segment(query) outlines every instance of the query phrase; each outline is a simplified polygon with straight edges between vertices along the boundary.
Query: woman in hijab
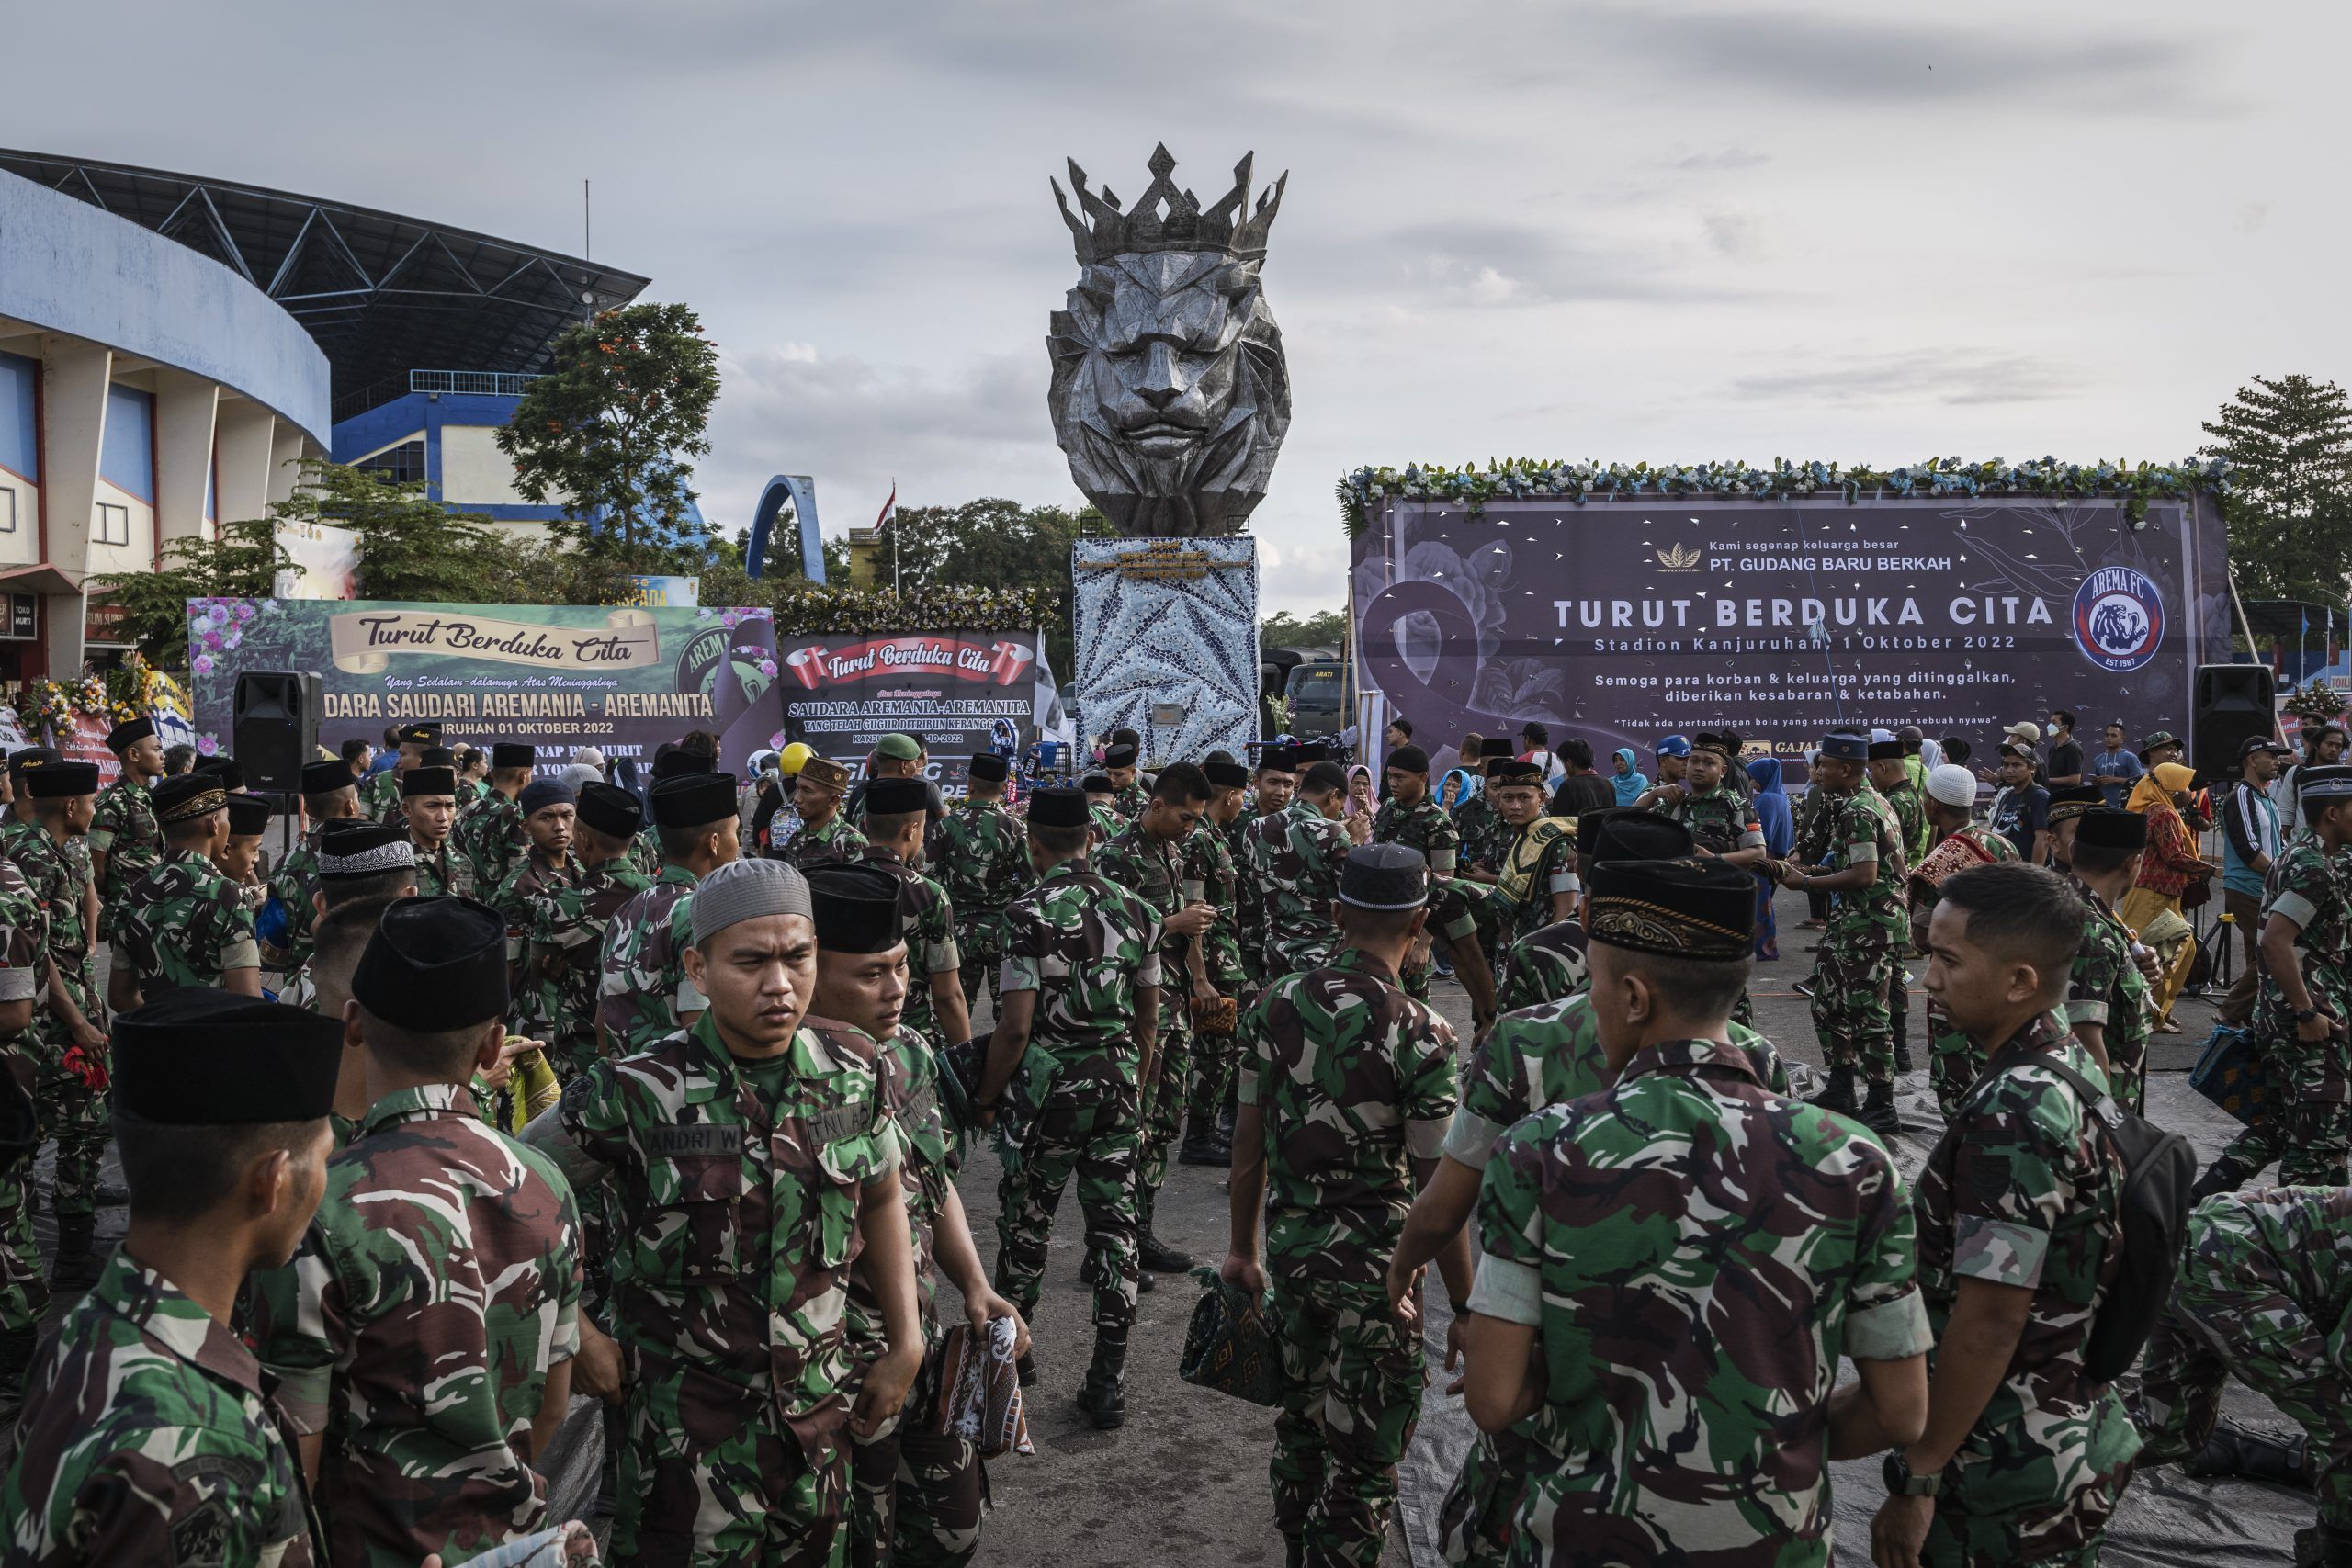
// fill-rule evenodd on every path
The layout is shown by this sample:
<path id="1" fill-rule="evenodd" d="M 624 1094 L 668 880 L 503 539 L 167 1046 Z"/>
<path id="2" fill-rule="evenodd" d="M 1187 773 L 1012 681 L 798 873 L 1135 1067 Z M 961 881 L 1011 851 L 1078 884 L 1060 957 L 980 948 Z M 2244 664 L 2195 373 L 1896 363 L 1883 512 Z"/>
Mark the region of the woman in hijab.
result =
<path id="1" fill-rule="evenodd" d="M 1373 776 L 1368 767 L 1358 763 L 1349 770 L 1348 789 L 1343 810 L 1343 824 L 1352 842 L 1358 844 L 1369 843 L 1374 816 L 1378 808 Z"/>
<path id="2" fill-rule="evenodd" d="M 2148 841 L 2136 884 L 2119 903 L 2116 915 L 2158 954 L 2162 973 L 2151 998 L 2154 1030 L 2165 1033 L 2182 1032 L 2171 1015 L 2172 1005 L 2193 965 L 2196 948 L 2192 928 L 2183 909 L 2182 895 L 2191 883 L 2203 884 L 2216 869 L 2199 855 L 2196 840 L 2179 811 L 2195 777 L 2192 768 L 2177 762 L 2158 763 L 2139 779 L 2126 803 L 2127 809 L 2143 814 L 2148 820 Z"/>
<path id="3" fill-rule="evenodd" d="M 1635 768 L 1636 753 L 1631 747 L 1618 748 L 1614 752 L 1615 771 L 1612 781 L 1617 805 L 1621 807 L 1632 807 L 1650 786 L 1649 779 Z"/>
<path id="4" fill-rule="evenodd" d="M 1447 771 L 1441 782 L 1437 792 L 1438 805 L 1450 813 L 1479 793 L 1478 781 L 1475 774 L 1464 768 L 1457 767 Z"/>
<path id="5" fill-rule="evenodd" d="M 1795 840 L 1792 806 L 1783 788 L 1781 765 L 1777 759 L 1764 755 L 1747 761 L 1745 771 L 1753 785 L 1753 803 L 1765 839 L 1768 856 L 1773 861 L 1783 861 L 1794 852 Z M 1772 961 L 1780 958 L 1772 899 L 1778 881 L 1760 866 L 1756 872 L 1758 881 L 1755 953 L 1758 960 Z"/>

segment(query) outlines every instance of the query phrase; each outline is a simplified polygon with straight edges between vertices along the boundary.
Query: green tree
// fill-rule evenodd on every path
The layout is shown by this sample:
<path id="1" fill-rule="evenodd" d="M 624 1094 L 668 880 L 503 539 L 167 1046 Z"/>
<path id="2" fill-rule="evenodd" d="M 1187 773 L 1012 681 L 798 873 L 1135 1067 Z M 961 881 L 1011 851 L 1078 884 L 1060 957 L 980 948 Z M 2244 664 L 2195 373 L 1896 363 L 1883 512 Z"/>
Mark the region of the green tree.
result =
<path id="1" fill-rule="evenodd" d="M 630 572 L 693 571 L 707 555 L 707 532 L 693 523 L 690 459 L 708 454 L 706 427 L 719 388 L 717 349 L 703 334 L 697 314 L 686 305 L 645 303 L 604 311 L 561 333 L 552 350 L 552 370 L 529 385 L 508 424 L 497 433 L 498 446 L 515 463 L 517 490 L 533 503 L 547 504 L 553 496 L 571 515 L 562 536 L 586 552 L 619 560 Z"/>
<path id="2" fill-rule="evenodd" d="M 2224 502 L 2230 558 L 2241 593 L 2247 598 L 2308 600 L 2333 605 L 2346 598 L 2346 561 L 2352 561 L 2352 404 L 2339 387 L 2298 374 L 2274 379 L 2256 376 L 2201 427 L 2211 440 L 2199 455 L 2224 457 L 2233 466 L 2233 494 Z"/>
<path id="3" fill-rule="evenodd" d="M 1261 621 L 1261 648 L 1329 649 L 1345 653 L 1349 641 L 1345 613 L 1340 610 L 1327 610 L 1301 618 L 1281 611 Z"/>
<path id="4" fill-rule="evenodd" d="M 161 569 L 107 581 L 105 589 L 126 612 L 126 626 L 142 655 L 158 667 L 176 671 L 187 670 L 189 635 L 186 602 L 192 597 L 262 598 L 276 595 L 279 573 L 296 569 L 294 559 L 278 542 L 274 516 L 221 525 L 217 540 L 186 536 L 164 546 Z"/>
<path id="5" fill-rule="evenodd" d="M 1045 630 L 1047 657 L 1065 678 L 1073 666 L 1070 548 L 1080 537 L 1107 536 L 1108 522 L 1096 508 L 1026 507 L 1004 498 L 984 498 L 958 505 L 901 508 L 878 535 L 877 587 L 896 583 L 908 592 L 936 587 L 1046 590 L 1056 594 L 1057 615 Z M 828 541 L 828 571 L 834 570 Z M 846 558 L 840 569 L 846 579 Z"/>

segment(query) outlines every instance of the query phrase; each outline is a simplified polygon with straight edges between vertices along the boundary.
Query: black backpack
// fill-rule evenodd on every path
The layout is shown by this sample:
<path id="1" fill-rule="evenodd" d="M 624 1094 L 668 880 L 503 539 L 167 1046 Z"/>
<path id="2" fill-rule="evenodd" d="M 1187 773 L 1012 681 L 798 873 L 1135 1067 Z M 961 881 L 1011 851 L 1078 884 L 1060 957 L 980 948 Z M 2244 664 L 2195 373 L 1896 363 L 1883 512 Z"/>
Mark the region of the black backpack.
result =
<path id="1" fill-rule="evenodd" d="M 2085 1374 L 2095 1382 L 2110 1383 L 2132 1367 L 2168 1300 L 2184 1242 L 2198 1165 L 2190 1145 L 2181 1135 L 2162 1129 L 2128 1110 L 2061 1059 L 2040 1053 L 1988 1069 L 1972 1100 L 1978 1098 L 2006 1067 L 2031 1063 L 2052 1070 L 2072 1088 L 2123 1168 L 2120 1217 L 2122 1248 L 2119 1268 L 2083 1349 Z"/>

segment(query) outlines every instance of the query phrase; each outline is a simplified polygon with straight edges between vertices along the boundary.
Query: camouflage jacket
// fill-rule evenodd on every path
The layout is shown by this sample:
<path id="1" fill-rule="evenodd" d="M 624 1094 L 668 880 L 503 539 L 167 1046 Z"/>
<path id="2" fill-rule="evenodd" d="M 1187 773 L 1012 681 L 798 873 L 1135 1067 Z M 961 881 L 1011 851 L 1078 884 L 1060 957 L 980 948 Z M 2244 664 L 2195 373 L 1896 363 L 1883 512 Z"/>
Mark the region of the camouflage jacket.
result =
<path id="1" fill-rule="evenodd" d="M 937 974 L 956 975 L 962 964 L 956 935 L 955 910 L 940 884 L 905 863 L 895 851 L 866 842 L 856 857 L 886 869 L 899 884 L 899 906 L 901 931 L 908 949 L 909 981 L 900 1026 L 928 1039 L 938 1034 L 930 979 Z"/>
<path id="2" fill-rule="evenodd" d="M 548 1156 L 485 1126 L 467 1089 L 434 1084 L 390 1095 L 370 1108 L 356 1139 L 329 1161 L 325 1196 L 291 1265 L 255 1279 L 253 1331 L 263 1362 L 282 1380 L 280 1399 L 296 1431 L 327 1437 L 315 1495 L 335 1565 L 410 1568 L 429 1551 L 477 1553 L 543 1524 L 546 1487 L 528 1461 L 530 1431 L 551 1367 L 576 1355 L 582 1275 L 581 1235 L 570 1189 Z"/>
<path id="3" fill-rule="evenodd" d="M 1024 826 L 996 802 L 967 800 L 957 803 L 939 826 L 940 852 L 934 860 L 946 893 L 956 914 L 958 945 L 966 961 L 992 963 L 1001 956 L 1003 911 L 1012 897 L 1031 878 Z"/>
<path id="4" fill-rule="evenodd" d="M 306 1507 L 296 1444 L 264 1390 L 262 1369 L 236 1335 L 170 1282 L 117 1249 L 86 1295 L 71 1308 L 31 1369 L 12 1463 L 0 1496 L 7 1563 L 40 1568 L 74 1565 L 266 1564 L 273 1568 L 323 1568 L 329 1559 Z"/>
<path id="5" fill-rule="evenodd" d="M 1515 1525 L 1544 1554 L 1574 1542 L 1616 1561 L 1826 1562 L 1831 1524 L 1826 1472 L 1827 1405 L 1842 1356 L 1894 1361 L 1928 1348 L 1928 1326 L 1913 1276 L 1913 1222 L 1897 1166 L 1873 1137 L 1840 1115 L 1766 1091 L 1747 1051 L 1711 1041 L 1653 1043 L 1634 1055 L 1613 1089 L 1538 1111 L 1501 1138 L 1485 1172 L 1478 1207 L 1479 1273 L 1471 1305 L 1483 1314 L 1537 1326 L 1544 1393 L 1528 1432 L 1547 1451 L 1531 1463 Z M 1759 1209 L 1751 1194 L 1780 1195 Z"/>
<path id="6" fill-rule="evenodd" d="M 568 855 L 560 863 L 548 863 L 535 847 L 527 852 L 485 900 L 503 917 L 507 929 L 512 1024 L 518 1032 L 544 1042 L 551 1040 L 556 1015 L 541 1010 L 542 997 L 530 980 L 525 947 L 532 901 L 578 879 L 580 864 Z"/>
<path id="7" fill-rule="evenodd" d="M 770 1408 L 786 1419 L 810 1461 L 845 1439 L 848 1274 L 862 1236 L 857 1223 L 863 1189 L 886 1182 L 895 1192 L 902 1145 L 888 1113 L 872 1041 L 856 1031 L 806 1023 L 791 1041 L 785 1094 L 772 1104 L 741 1075 L 707 1014 L 648 1052 L 598 1063 L 569 1086 L 559 1106 L 532 1122 L 526 1141 L 549 1151 L 575 1187 L 607 1179 L 619 1213 L 611 1269 L 613 1332 L 662 1439 L 698 1452 L 736 1433 L 758 1412 Z"/>
<path id="8" fill-rule="evenodd" d="M 219 987 L 227 969 L 259 966 L 253 917 L 238 891 L 204 855 L 189 850 L 175 850 L 130 886 L 118 911 L 111 962 L 132 969 L 144 1000 L 153 1000 L 164 990 L 184 987 Z"/>
<path id="9" fill-rule="evenodd" d="M 853 859 L 867 842 L 865 835 L 838 812 L 824 824 L 813 829 L 804 826 L 779 848 L 770 852 L 770 858 L 780 859 L 802 870 L 812 864 Z"/>
<path id="10" fill-rule="evenodd" d="M 692 941 L 691 908 L 698 877 L 681 865 L 664 865 L 659 879 L 616 911 L 607 926 L 602 945 L 598 1006 L 609 1051 L 619 1055 L 649 1050 L 682 1027 L 687 1015 L 706 1010 L 707 1000 L 685 974 L 682 955 Z"/>
<path id="11" fill-rule="evenodd" d="M 1516 831 L 1504 820 L 1483 791 L 1456 805 L 1452 815 L 1459 834 L 1458 856 L 1463 866 L 1476 865 L 1490 872 L 1498 870 Z"/>
<path id="12" fill-rule="evenodd" d="M 583 1068 L 595 1055 L 603 949 L 611 922 L 622 909 L 654 886 L 623 857 L 582 869 L 575 879 L 547 887 L 528 898 L 524 909 L 521 965 L 525 983 L 516 992 L 517 1010 L 546 1024 L 553 1061 L 566 1072 Z"/>
<path id="13" fill-rule="evenodd" d="M 901 1027 L 889 1041 L 874 1045 L 888 1114 L 899 1140 L 901 1179 L 914 1251 L 919 1311 L 927 1346 L 937 1338 L 935 1310 L 937 1280 L 933 1240 L 937 1221 L 953 1186 L 953 1139 L 939 1101 L 937 1058 L 926 1037 Z M 862 1362 L 876 1359 L 887 1348 L 883 1309 L 861 1269 L 853 1272 L 848 1290 L 846 1329 L 853 1356 Z M 817 1020 L 815 1027 L 869 1037 L 833 1021 Z"/>
<path id="14" fill-rule="evenodd" d="M 1148 805 L 1149 794 L 1138 777 L 1115 791 L 1109 804 L 1111 808 L 1124 823 L 1132 823 L 1140 818 Z"/>
<path id="15" fill-rule="evenodd" d="M 2190 1279 L 2192 1270 L 2230 1278 L 2233 1284 L 2255 1279 L 2294 1303 L 2314 1325 L 2330 1325 L 2330 1339 L 2341 1339 L 2341 1326 L 2352 1314 L 2352 1188 L 2278 1188 L 2237 1192 L 2225 1202 L 2201 1205 L 2191 1216 L 2181 1278 Z"/>
<path id="16" fill-rule="evenodd" d="M 1247 809 L 1216 830 L 1223 839 L 1235 873 L 1235 939 L 1248 985 L 1258 984 L 1263 973 L 1265 893 L 1254 865 L 1250 846 L 1257 827 L 1265 818 Z"/>
<path id="17" fill-rule="evenodd" d="M 1849 946 L 1879 946 L 1908 941 L 1909 930 L 1907 868 L 1900 826 L 1884 798 L 1866 784 L 1850 793 L 1830 795 L 1815 825 L 1815 848 L 1799 847 L 1810 865 L 1826 863 L 1840 871 L 1874 859 L 1879 866 L 1878 880 L 1868 888 L 1835 893 L 1826 931 L 1827 941 Z"/>
<path id="18" fill-rule="evenodd" d="M 1162 982 L 1159 1028 L 1164 1040 L 1171 1029 L 1183 1029 L 1189 1018 L 1192 939 L 1166 931 L 1164 921 L 1185 907 L 1182 886 L 1185 878 L 1182 845 L 1155 841 L 1138 820 L 1129 822 L 1093 858 L 1095 872 L 1141 898 L 1162 925 L 1158 949 Z"/>
<path id="19" fill-rule="evenodd" d="M 107 856 L 106 883 L 100 889 L 100 941 L 112 939 L 112 908 L 133 882 L 163 859 L 165 847 L 149 787 L 126 774 L 97 795 L 86 848 Z"/>
<path id="20" fill-rule="evenodd" d="M 658 827 L 650 820 L 650 816 L 630 843 L 628 852 L 632 866 L 649 878 L 659 878 L 664 862 L 659 839 Z"/>
<path id="21" fill-rule="evenodd" d="M 470 863 L 477 886 L 486 889 L 496 889 L 531 848 L 519 801 L 495 789 L 485 789 L 481 796 L 459 816 L 452 833 L 452 841 Z"/>
<path id="22" fill-rule="evenodd" d="M 1487 894 L 1485 902 L 1507 941 L 1516 941 L 1555 922 L 1555 897 L 1576 890 L 1575 837 L 1569 819 L 1542 817 L 1518 829 L 1505 823 L 1506 847 L 1498 874 L 1502 879 Z"/>
<path id="23" fill-rule="evenodd" d="M 44 1010 L 38 1004 L 46 998 L 46 963 L 49 941 L 48 923 L 41 901 L 14 862 L 0 857 L 0 1002 L 32 1000 L 37 1004 L 32 1023 L 14 1036 L 0 1036 L 0 1057 L 22 1053 L 31 1059 L 52 1055 L 37 1044 L 44 1024 Z"/>
<path id="24" fill-rule="evenodd" d="M 1256 999 L 1238 1032 L 1250 1045 L 1238 1066 L 1238 1103 L 1261 1108 L 1266 1163 L 1266 1256 L 1268 1271 L 1277 1277 L 1372 1286 L 1384 1280 L 1417 1188 L 1411 1161 L 1436 1159 L 1457 1100 L 1456 1036 L 1442 1017 L 1404 993 L 1388 966 L 1354 947 L 1342 947 L 1329 965 L 1276 980 Z"/>
<path id="25" fill-rule="evenodd" d="M 401 807 L 401 788 L 400 774 L 396 766 L 386 768 L 368 775 L 358 785 L 359 812 L 362 817 L 387 823 L 398 820 Z"/>
<path id="26" fill-rule="evenodd" d="M 1251 831 L 1249 863 L 1262 900 L 1264 974 L 1270 978 L 1321 966 L 1328 959 L 1337 936 L 1332 910 L 1341 870 L 1351 845 L 1342 823 L 1325 818 L 1312 806 L 1295 801 L 1285 811 L 1261 819 Z"/>
<path id="27" fill-rule="evenodd" d="M 1098 852 L 1109 841 L 1125 829 L 1125 822 L 1108 803 L 1090 805 L 1091 838 L 1090 852 Z"/>
<path id="28" fill-rule="evenodd" d="M 1587 990 L 1589 982 L 1585 931 L 1578 921 L 1572 919 L 1549 923 L 1516 940 L 1507 951 L 1498 987 L 1498 1011 L 1508 1013 L 1544 1002 L 1560 1000 Z"/>
<path id="29" fill-rule="evenodd" d="M 472 863 L 447 839 L 435 850 L 428 852 L 421 846 L 413 846 L 418 897 L 450 896 L 478 897 L 484 885 L 478 884 Z"/>
<path id="30" fill-rule="evenodd" d="M 1682 798 L 1660 805 L 1660 814 L 1689 828 L 1697 847 L 1719 854 L 1765 846 L 1761 825 L 1752 803 L 1726 782 L 1707 794 L 1692 793 L 1686 784 Z"/>
<path id="31" fill-rule="evenodd" d="M 1211 986 L 1222 996 L 1237 998 L 1248 982 L 1238 939 L 1238 876 L 1223 833 L 1204 821 L 1180 844 L 1183 880 L 1200 883 L 1204 897 L 1216 908 L 1217 918 L 1204 939 Z"/>
<path id="32" fill-rule="evenodd" d="M 1917 865 L 1931 846 L 1935 831 L 1927 818 L 1924 800 L 1916 785 L 1906 778 L 1905 782 L 1881 794 L 1896 817 L 1906 865 Z"/>
<path id="33" fill-rule="evenodd" d="M 2133 937 L 2098 892 L 2070 874 L 2067 880 L 2086 907 L 2082 941 L 2075 957 L 2064 1018 L 2069 1024 L 2090 1023 L 2102 1027 L 2102 1043 L 2119 1083 L 2115 1086 L 2126 1102 L 2137 1108 L 2153 1024 L 2150 987 L 2129 952 Z"/>
<path id="34" fill-rule="evenodd" d="M 1159 919 L 1148 904 L 1096 873 L 1082 857 L 1060 863 L 1015 898 L 1007 912 L 1005 953 L 1001 967 L 1001 990 L 1037 992 L 1033 1026 L 1023 1066 L 1023 1099 L 1033 1108 L 1057 1098 L 1085 1103 L 1136 1090 L 1141 1063 L 1134 1025 L 1142 989 L 1161 985 Z"/>
<path id="35" fill-rule="evenodd" d="M 1374 817 L 1371 838 L 1376 842 L 1403 844 L 1422 853 L 1433 878 L 1451 879 L 1456 871 L 1464 839 L 1455 822 L 1433 799 L 1426 796 L 1408 808 L 1393 797 L 1383 803 Z"/>
<path id="36" fill-rule="evenodd" d="M 319 863 L 318 846 L 324 824 L 314 824 L 301 841 L 276 865 L 269 879 L 269 890 L 285 911 L 285 940 L 277 945 L 283 970 L 289 973 L 306 964 L 314 948 L 315 910 L 312 898 L 317 887 Z"/>
<path id="37" fill-rule="evenodd" d="M 2294 942 L 2302 976 L 2315 1003 L 2341 1018 L 2352 1018 L 2352 858 L 2326 853 L 2314 836 L 2292 843 L 2280 853 L 2267 876 L 2262 916 L 2278 913 L 2299 927 Z M 2281 988 L 2264 965 L 2254 1020 L 2257 1032 L 2273 1039 L 2292 1037 L 2295 1028 L 2294 1014 Z"/>
<path id="38" fill-rule="evenodd" d="M 1472 1053 L 1464 1072 L 1461 1104 L 1442 1152 L 1463 1164 L 1483 1171 L 1497 1143 L 1513 1124 L 1540 1109 L 1600 1093 L 1613 1084 L 1587 993 L 1505 1012 Z M 1730 1042 L 1746 1053 L 1758 1082 L 1774 1095 L 1790 1092 L 1786 1066 L 1770 1040 L 1735 1021 L 1726 1025 Z"/>
<path id="39" fill-rule="evenodd" d="M 73 1004 L 91 1023 L 105 1026 L 104 998 L 97 983 L 94 942 L 86 926 L 84 896 L 87 885 L 83 872 L 64 845 L 43 831 L 20 839 L 14 854 L 15 868 L 22 874 L 27 890 L 39 904 L 46 930 L 45 949 L 68 991 Z M 55 1037 L 63 1039 L 62 1023 L 43 1013 L 44 1023 L 55 1023 Z"/>
<path id="40" fill-rule="evenodd" d="M 1958 1451 L 1954 1481 L 1971 1513 L 2010 1513 L 2049 1508 L 2130 1460 L 2140 1441 L 2114 1388 L 2086 1380 L 2081 1359 L 2098 1310 L 2115 1279 L 2121 1254 L 2120 1171 L 2072 1088 L 2036 1061 L 2058 1056 L 2096 1087 L 2109 1082 L 2094 1059 L 2052 1014 L 2043 1014 L 1995 1053 L 1980 1080 L 1958 1107 L 1917 1179 L 1918 1279 L 1933 1328 L 1940 1337 L 1964 1277 L 2033 1292 L 2026 1326 L 2006 1377 Z"/>

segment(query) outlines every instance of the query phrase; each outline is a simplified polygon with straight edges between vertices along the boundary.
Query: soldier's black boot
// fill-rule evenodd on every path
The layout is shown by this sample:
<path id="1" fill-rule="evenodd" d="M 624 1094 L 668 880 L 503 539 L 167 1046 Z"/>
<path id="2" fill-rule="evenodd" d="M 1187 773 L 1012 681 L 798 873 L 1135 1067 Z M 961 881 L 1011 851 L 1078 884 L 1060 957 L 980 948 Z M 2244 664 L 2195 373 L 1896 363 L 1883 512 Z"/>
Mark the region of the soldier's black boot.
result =
<path id="1" fill-rule="evenodd" d="M 1894 1067 L 1897 1075 L 1906 1075 L 1915 1070 L 1909 1038 L 1909 1011 L 1906 996 L 1901 998 L 1906 1004 L 1894 1013 L 1892 1021 Z"/>
<path id="2" fill-rule="evenodd" d="M 1892 1139 L 1899 1135 L 1902 1126 L 1900 1114 L 1895 1104 L 1894 1084 L 1890 1082 L 1872 1082 L 1867 1086 L 1866 1098 L 1857 1115 L 1861 1123 L 1884 1139 Z"/>
<path id="3" fill-rule="evenodd" d="M 1296 1535 L 1284 1535 L 1286 1551 L 1285 1568 L 1304 1568 L 1306 1562 L 1306 1551 L 1303 1537 Z"/>
<path id="4" fill-rule="evenodd" d="M 1125 1416 L 1123 1374 L 1126 1348 L 1126 1330 L 1098 1328 L 1092 1360 L 1076 1402 L 1099 1430 L 1123 1426 Z"/>
<path id="5" fill-rule="evenodd" d="M 1138 1189 L 1138 1257 L 1142 1269 L 1162 1273 L 1181 1273 L 1193 1266 L 1190 1257 L 1160 1241 L 1153 1232 L 1153 1221 L 1157 1194 L 1154 1190 Z"/>
<path id="6" fill-rule="evenodd" d="M 1220 1135 L 1217 1125 L 1195 1112 L 1188 1116 L 1186 1134 L 1177 1156 L 1180 1166 L 1229 1166 L 1231 1153 L 1229 1140 Z"/>
<path id="7" fill-rule="evenodd" d="M 0 1334 L 0 1408 L 13 1409 L 22 1404 L 28 1370 L 37 1344 L 38 1328 L 28 1327 Z"/>
<path id="8" fill-rule="evenodd" d="M 2189 1195 L 2192 1206 L 2214 1195 L 2236 1191 L 2255 1172 L 2224 1155 L 2215 1158 L 2192 1186 Z"/>
<path id="9" fill-rule="evenodd" d="M 52 1292 L 82 1292 L 96 1281 L 101 1265 L 94 1250 L 95 1216 L 61 1216 L 58 1222 L 59 1239 L 57 1253 L 51 1263 L 50 1284 Z"/>
<path id="10" fill-rule="evenodd" d="M 1821 1092 L 1810 1098 L 1808 1103 L 1849 1115 L 1856 1114 L 1858 1108 L 1855 1094 L 1856 1069 L 1850 1065 L 1833 1067 L 1829 1072 L 1827 1085 Z"/>
<path id="11" fill-rule="evenodd" d="M 2294 1540 L 2294 1561 L 2298 1568 L 2352 1568 L 2352 1532 L 2323 1523 L 2297 1531 Z"/>

